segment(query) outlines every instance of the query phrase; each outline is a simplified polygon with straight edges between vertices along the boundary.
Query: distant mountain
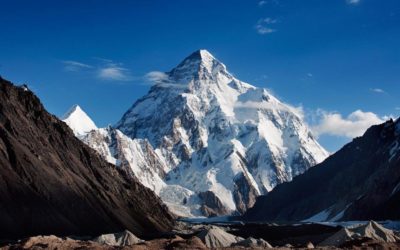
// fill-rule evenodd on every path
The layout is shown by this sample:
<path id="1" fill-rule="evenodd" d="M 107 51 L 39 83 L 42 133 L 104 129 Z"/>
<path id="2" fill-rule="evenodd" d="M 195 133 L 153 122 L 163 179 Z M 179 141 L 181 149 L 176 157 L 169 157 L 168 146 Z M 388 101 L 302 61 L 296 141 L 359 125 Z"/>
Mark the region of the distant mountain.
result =
<path id="1" fill-rule="evenodd" d="M 70 235 L 97 235 L 103 233 L 115 232 L 127 229 L 139 236 L 147 236 L 159 234 L 170 230 L 173 225 L 173 217 L 159 199 L 150 189 L 146 188 L 124 171 L 106 162 L 93 150 L 76 138 L 68 126 L 46 111 L 38 98 L 26 87 L 15 87 L 9 82 L 0 78 L 0 237 L 8 239 L 43 234 Z"/>
<path id="2" fill-rule="evenodd" d="M 258 198 L 255 205 L 244 215 L 245 219 L 255 221 L 265 220 L 270 221 L 325 221 L 370 220 L 400 219 L 400 119 L 396 121 L 390 120 L 383 124 L 370 127 L 362 137 L 357 138 L 320 164 L 314 167 L 302 175 L 297 177 L 291 182 L 280 185 L 267 195 Z"/>
<path id="3" fill-rule="evenodd" d="M 176 68 L 166 73 L 158 73 L 153 76 L 156 83 L 145 96 L 136 101 L 113 128 L 102 129 L 88 133 L 82 140 L 98 151 L 108 160 L 129 167 L 143 184 L 153 189 L 174 212 L 182 216 L 217 215 L 243 212 L 254 204 L 256 197 L 272 190 L 276 185 L 290 180 L 326 158 L 328 154 L 318 143 L 303 122 L 298 110 L 281 102 L 264 89 L 254 87 L 235 78 L 227 70 L 225 66 L 204 49 L 195 52 L 181 62 Z"/>

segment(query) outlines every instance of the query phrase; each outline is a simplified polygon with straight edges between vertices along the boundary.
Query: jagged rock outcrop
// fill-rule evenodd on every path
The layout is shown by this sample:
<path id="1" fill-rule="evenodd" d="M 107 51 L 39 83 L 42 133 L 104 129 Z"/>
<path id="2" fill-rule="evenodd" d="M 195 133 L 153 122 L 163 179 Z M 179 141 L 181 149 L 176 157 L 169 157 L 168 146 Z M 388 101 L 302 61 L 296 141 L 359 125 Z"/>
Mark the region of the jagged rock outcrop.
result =
<path id="1" fill-rule="evenodd" d="M 246 239 L 238 242 L 231 245 L 233 247 L 237 247 L 254 248 L 259 248 L 264 249 L 269 248 L 273 248 L 268 242 L 262 239 L 257 239 L 250 237 Z"/>
<path id="2" fill-rule="evenodd" d="M 95 235 L 127 229 L 139 236 L 157 235 L 170 230 L 173 225 L 174 218 L 156 195 L 149 189 L 140 184 L 137 179 L 103 160 L 95 151 L 80 141 L 66 124 L 47 112 L 37 97 L 27 87 L 17 87 L 5 80 L 0 78 L 0 233 L 1 237 L 9 239 L 41 234 L 72 235 Z"/>
<path id="3" fill-rule="evenodd" d="M 382 242 L 391 243 L 398 242 L 400 239 L 393 231 L 385 228 L 376 222 L 375 221 L 371 221 L 366 224 L 354 227 L 346 228 L 342 229 L 338 232 L 329 237 L 319 244 L 319 246 L 333 246 L 340 247 L 349 241 L 366 239 L 373 240 L 378 242 Z"/>
<path id="4" fill-rule="evenodd" d="M 204 229 L 197 234 L 195 235 L 209 248 L 218 248 L 229 247 L 234 244 L 244 240 L 243 238 L 239 237 L 236 236 L 226 232 L 222 228 L 214 226 L 210 226 L 212 227 L 206 228 Z"/>
<path id="5" fill-rule="evenodd" d="M 99 236 L 91 240 L 92 241 L 98 243 L 102 245 L 117 246 L 129 246 L 140 243 L 144 242 L 144 241 L 137 237 L 129 231 L 125 229 L 125 231 L 117 233 L 105 234 Z"/>

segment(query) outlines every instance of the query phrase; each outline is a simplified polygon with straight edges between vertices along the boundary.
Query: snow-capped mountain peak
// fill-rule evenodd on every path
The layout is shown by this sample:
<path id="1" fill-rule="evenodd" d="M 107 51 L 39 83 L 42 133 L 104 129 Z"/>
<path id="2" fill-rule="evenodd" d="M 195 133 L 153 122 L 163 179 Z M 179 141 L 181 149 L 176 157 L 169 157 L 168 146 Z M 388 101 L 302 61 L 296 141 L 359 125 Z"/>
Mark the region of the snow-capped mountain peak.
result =
<path id="1" fill-rule="evenodd" d="M 176 67 L 171 71 L 167 73 L 171 81 L 183 83 L 188 83 L 188 79 L 189 80 L 193 78 L 198 79 L 208 79 L 217 77 L 221 73 L 225 75 L 229 78 L 233 78 L 226 70 L 226 66 L 214 57 L 211 53 L 206 50 L 197 50 L 190 55 L 186 58 Z"/>
<path id="2" fill-rule="evenodd" d="M 267 193 L 278 184 L 290 180 L 326 158 L 328 154 L 318 143 L 309 131 L 297 109 L 281 102 L 264 89 L 253 86 L 237 79 L 227 71 L 226 66 L 205 50 L 198 50 L 185 59 L 167 74 L 170 87 L 154 86 L 147 95 L 137 101 L 124 115 L 115 127 L 131 138 L 147 139 L 166 164 L 166 186 L 180 186 L 190 191 L 191 195 L 184 200 L 202 199 L 213 204 L 203 204 L 201 210 L 204 215 L 217 214 L 229 211 L 244 211 L 253 204 L 256 196 Z M 166 199 L 161 191 L 161 198 Z"/>
<path id="3" fill-rule="evenodd" d="M 106 160 L 128 170 L 146 186 L 154 190 L 173 211 L 181 216 L 218 215 L 234 213 L 242 213 L 254 204 L 256 197 L 272 190 L 277 184 L 288 181 L 325 159 L 328 155 L 311 134 L 297 109 L 280 101 L 266 90 L 241 81 L 228 72 L 226 66 L 205 50 L 198 50 L 186 58 L 176 67 L 162 76 L 162 81 L 151 88 L 148 94 L 137 100 L 113 128 L 98 129 L 79 137 L 87 144 L 99 152 Z M 80 126 L 87 125 L 87 119 L 75 118 L 82 116 L 83 111 L 77 108 L 67 120 L 72 128 L 81 132 L 86 130 Z M 81 115 L 72 115 L 76 112 Z"/>
<path id="4" fill-rule="evenodd" d="M 97 127 L 90 117 L 83 111 L 79 105 L 73 105 L 69 110 L 69 111 L 64 114 L 61 119 L 63 121 L 71 128 L 76 136 L 81 136 L 93 130 L 97 129 Z"/>

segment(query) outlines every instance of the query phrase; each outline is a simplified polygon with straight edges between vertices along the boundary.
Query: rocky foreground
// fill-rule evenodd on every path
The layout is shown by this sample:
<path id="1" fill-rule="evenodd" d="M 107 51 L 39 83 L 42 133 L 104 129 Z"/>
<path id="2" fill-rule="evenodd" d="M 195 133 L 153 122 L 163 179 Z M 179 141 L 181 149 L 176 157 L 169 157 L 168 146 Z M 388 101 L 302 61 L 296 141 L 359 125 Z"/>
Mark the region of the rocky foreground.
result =
<path id="1" fill-rule="evenodd" d="M 273 225 L 265 224 L 218 226 L 212 225 L 193 225 L 185 223 L 178 223 L 175 229 L 167 237 L 148 240 L 143 240 L 128 231 L 112 234 L 101 235 L 94 238 L 86 237 L 58 237 L 53 235 L 47 236 L 37 236 L 24 239 L 17 242 L 4 243 L 0 249 L 400 249 L 399 233 L 388 229 L 372 221 L 365 224 L 351 227 L 330 226 L 315 224 L 291 225 Z"/>

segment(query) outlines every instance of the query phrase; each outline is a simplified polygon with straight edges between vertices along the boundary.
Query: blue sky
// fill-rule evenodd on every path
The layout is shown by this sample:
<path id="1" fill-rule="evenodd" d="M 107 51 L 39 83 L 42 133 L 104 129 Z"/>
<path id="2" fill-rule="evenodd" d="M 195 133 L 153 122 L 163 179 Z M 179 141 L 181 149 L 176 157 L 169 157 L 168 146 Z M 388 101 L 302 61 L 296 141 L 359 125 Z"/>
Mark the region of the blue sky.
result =
<path id="1" fill-rule="evenodd" d="M 308 123 L 312 126 L 320 141 L 329 151 L 335 151 L 370 124 L 380 122 L 388 116 L 400 116 L 400 1 L 396 0 L 234 0 L 118 1 L 87 0 L 83 1 L 10 1 L 1 1 L 0 30 L 0 75 L 16 83 L 27 83 L 37 94 L 50 112 L 60 116 L 71 106 L 77 103 L 91 116 L 99 127 L 115 123 L 136 99 L 144 95 L 150 87 L 144 83 L 144 76 L 151 71 L 168 71 L 192 52 L 201 48 L 207 49 L 225 64 L 232 73 L 240 79 L 260 87 L 268 88 L 283 101 L 295 106 L 302 106 Z"/>

